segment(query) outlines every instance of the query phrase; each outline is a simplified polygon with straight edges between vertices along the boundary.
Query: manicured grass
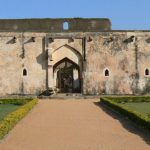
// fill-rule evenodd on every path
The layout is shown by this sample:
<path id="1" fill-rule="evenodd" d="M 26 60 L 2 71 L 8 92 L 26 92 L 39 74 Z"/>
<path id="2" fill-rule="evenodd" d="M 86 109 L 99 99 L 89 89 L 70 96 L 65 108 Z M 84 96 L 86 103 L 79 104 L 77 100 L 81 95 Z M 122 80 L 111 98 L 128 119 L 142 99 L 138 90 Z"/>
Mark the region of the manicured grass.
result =
<path id="1" fill-rule="evenodd" d="M 136 103 L 132 102 L 130 103 L 126 102 L 128 103 L 121 104 L 132 109 L 133 110 L 137 111 L 143 114 L 150 114 L 150 102 L 142 102 Z"/>
<path id="2" fill-rule="evenodd" d="M 135 123 L 146 129 L 150 130 L 150 97 L 146 96 L 148 97 L 103 97 L 101 98 L 101 102 L 107 105 L 111 108 L 123 115 L 127 117 L 133 121 Z"/>
<path id="3" fill-rule="evenodd" d="M 0 104 L 0 122 L 3 118 L 4 120 L 4 116 L 5 117 L 10 113 L 16 110 L 20 107 L 19 105 L 9 104 Z"/>
<path id="4" fill-rule="evenodd" d="M 0 125 L 0 139 L 2 139 L 18 122 L 20 120 L 35 106 L 33 105 L 36 105 L 38 101 L 35 99 L 13 99 L 9 98 L 11 99 L 0 99 L 0 107 L 1 111 L 0 112 L 1 116 Z"/>

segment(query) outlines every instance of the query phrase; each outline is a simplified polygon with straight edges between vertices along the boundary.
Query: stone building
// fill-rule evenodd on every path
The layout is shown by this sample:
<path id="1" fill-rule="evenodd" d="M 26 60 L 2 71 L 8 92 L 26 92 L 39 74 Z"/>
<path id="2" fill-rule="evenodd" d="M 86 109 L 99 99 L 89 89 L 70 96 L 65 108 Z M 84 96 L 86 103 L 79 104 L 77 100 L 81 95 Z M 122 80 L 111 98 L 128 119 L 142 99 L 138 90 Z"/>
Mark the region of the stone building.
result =
<path id="1" fill-rule="evenodd" d="M 70 19 L 24 19 L 0 20 L 0 96 L 9 95 L 29 94 L 38 95 L 46 91 L 51 90 L 55 93 L 78 93 L 90 95 L 109 94 L 114 94 L 118 95 L 125 94 L 150 94 L 150 31 L 132 31 L 120 30 L 122 31 L 111 30 L 111 23 L 109 19 L 101 19 L 95 18 L 87 19 L 77 18 Z"/>

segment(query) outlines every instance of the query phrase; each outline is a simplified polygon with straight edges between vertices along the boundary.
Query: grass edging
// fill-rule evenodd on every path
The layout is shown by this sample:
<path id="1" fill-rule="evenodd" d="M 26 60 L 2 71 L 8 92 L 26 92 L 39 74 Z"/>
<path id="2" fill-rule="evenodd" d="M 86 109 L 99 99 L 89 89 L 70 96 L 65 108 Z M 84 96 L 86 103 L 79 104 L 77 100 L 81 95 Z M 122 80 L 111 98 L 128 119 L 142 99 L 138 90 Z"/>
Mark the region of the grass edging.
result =
<path id="1" fill-rule="evenodd" d="M 6 116 L 1 122 L 0 120 L 0 139 L 2 139 L 12 128 L 16 125 L 18 121 L 22 119 L 34 106 L 35 105 L 37 104 L 37 101 L 38 100 L 34 99 L 30 101 L 24 105 L 20 107 L 20 108 Z"/>
<path id="2" fill-rule="evenodd" d="M 108 98 L 103 98 L 105 97 L 101 98 L 100 97 L 101 102 L 107 105 L 121 114 L 128 117 L 130 119 L 135 123 L 138 125 L 139 125 L 143 128 L 148 129 L 150 132 L 150 118 L 147 117 L 142 115 L 142 114 L 134 110 L 132 110 L 124 106 L 122 106 L 112 100 Z"/>

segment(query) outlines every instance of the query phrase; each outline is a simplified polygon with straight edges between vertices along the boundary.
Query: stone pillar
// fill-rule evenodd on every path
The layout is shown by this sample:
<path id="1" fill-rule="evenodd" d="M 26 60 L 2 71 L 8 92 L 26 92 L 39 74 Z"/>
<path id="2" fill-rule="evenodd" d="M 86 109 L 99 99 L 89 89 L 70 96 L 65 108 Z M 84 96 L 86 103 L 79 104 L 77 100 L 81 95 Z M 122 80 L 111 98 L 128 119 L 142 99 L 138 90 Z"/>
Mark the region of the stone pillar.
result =
<path id="1" fill-rule="evenodd" d="M 51 89 L 53 89 L 54 85 L 53 84 L 53 69 L 52 58 L 51 54 L 52 50 L 51 48 L 48 48 L 48 87 Z"/>

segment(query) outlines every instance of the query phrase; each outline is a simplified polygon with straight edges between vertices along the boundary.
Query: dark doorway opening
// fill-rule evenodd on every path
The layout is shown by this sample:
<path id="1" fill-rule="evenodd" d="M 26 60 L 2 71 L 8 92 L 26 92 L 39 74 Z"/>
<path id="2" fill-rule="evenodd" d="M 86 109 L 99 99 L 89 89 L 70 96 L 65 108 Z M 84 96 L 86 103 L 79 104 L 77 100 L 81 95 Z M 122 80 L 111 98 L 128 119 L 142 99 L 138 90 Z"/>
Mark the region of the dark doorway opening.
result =
<path id="1" fill-rule="evenodd" d="M 71 92 L 72 94 L 73 90 L 73 69 L 71 68 L 64 68 L 60 69 L 57 73 L 57 85 L 61 92 L 66 93 L 67 92 Z"/>
<path id="2" fill-rule="evenodd" d="M 67 58 L 65 58 L 63 59 L 54 65 L 53 71 L 56 72 L 57 72 L 56 79 L 56 87 L 60 93 L 80 93 L 81 91 L 81 82 L 80 73 L 80 69 L 79 65 L 78 65 L 74 62 Z"/>

